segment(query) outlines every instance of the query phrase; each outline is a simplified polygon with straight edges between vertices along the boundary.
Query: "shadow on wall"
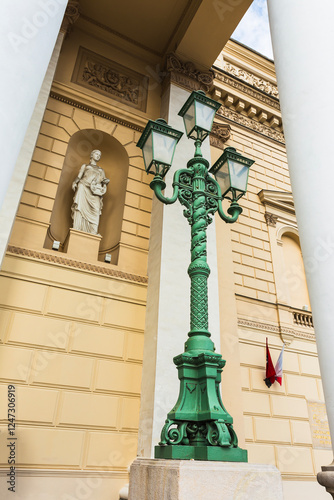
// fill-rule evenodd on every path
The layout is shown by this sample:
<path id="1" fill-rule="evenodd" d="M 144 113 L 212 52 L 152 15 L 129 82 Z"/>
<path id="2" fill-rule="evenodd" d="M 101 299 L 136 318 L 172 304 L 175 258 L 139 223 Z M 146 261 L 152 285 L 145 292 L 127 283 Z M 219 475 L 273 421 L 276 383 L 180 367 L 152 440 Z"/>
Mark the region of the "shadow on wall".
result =
<path id="1" fill-rule="evenodd" d="M 301 309 L 308 308 L 305 310 L 311 310 L 303 259 L 300 246 L 299 237 L 297 233 L 286 230 L 281 236 L 281 242 L 282 246 L 285 270 L 283 277 L 283 281 L 287 285 L 289 296 L 289 304 L 293 307 Z"/>
<path id="2" fill-rule="evenodd" d="M 78 174 L 82 164 L 89 163 L 91 150 L 98 149 L 102 152 L 101 159 L 98 163 L 110 180 L 106 193 L 103 198 L 103 207 L 98 230 L 102 237 L 99 254 L 99 260 L 103 261 L 106 253 L 112 254 L 112 263 L 117 265 L 118 249 L 121 233 L 129 163 L 128 156 L 123 146 L 114 138 L 104 132 L 93 129 L 87 129 L 76 132 L 69 141 L 60 179 L 44 247 L 51 249 L 54 240 L 60 241 L 60 250 L 62 250 L 65 240 L 72 225 L 71 210 L 74 193 L 72 189 L 72 184 Z"/>

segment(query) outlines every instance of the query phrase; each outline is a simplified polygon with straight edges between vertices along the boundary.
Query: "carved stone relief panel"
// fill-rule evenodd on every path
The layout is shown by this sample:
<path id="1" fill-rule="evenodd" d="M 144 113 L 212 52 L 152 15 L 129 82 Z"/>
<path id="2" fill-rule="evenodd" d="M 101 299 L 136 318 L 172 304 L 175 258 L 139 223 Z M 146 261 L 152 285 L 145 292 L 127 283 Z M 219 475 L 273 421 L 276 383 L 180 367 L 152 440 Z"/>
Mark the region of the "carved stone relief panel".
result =
<path id="1" fill-rule="evenodd" d="M 142 111 L 146 111 L 147 96 L 148 88 L 148 77 L 132 70 L 80 46 L 72 78 L 72 82 L 88 89 L 104 95 Z"/>

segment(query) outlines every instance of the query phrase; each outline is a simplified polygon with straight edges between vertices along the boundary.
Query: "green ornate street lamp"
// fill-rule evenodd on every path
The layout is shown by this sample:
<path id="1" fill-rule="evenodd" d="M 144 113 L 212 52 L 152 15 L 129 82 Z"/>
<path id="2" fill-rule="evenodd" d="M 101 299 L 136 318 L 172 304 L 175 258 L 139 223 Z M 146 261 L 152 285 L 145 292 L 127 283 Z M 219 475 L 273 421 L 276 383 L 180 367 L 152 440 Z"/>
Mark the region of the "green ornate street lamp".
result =
<path id="1" fill-rule="evenodd" d="M 173 361 L 177 367 L 180 384 L 180 390 L 177 402 L 169 413 L 161 433 L 161 441 L 155 448 L 155 457 L 167 459 L 188 459 L 247 462 L 247 451 L 239 448 L 236 434 L 233 428 L 233 420 L 224 407 L 220 393 L 221 373 L 225 363 L 220 354 L 216 353 L 208 327 L 208 287 L 207 282 L 210 272 L 207 261 L 206 240 L 206 230 L 216 211 L 226 223 L 234 223 L 242 211 L 237 200 L 246 192 L 249 168 L 254 162 L 236 152 L 235 148 L 227 148 L 210 170 L 216 176 L 216 180 L 209 174 L 209 163 L 201 154 L 201 143 L 210 134 L 215 113 L 220 106 L 217 102 L 205 96 L 204 92 L 194 90 L 178 114 L 183 117 L 187 136 L 195 140 L 195 155 L 187 164 L 187 168 L 175 172 L 173 182 L 173 194 L 171 198 L 164 197 L 163 191 L 166 186 L 164 178 L 171 165 L 176 145 L 183 133 L 169 127 L 164 120 L 149 121 L 137 145 L 142 149 L 147 173 L 154 173 L 154 178 L 150 185 L 159 200 L 165 204 L 172 204 L 178 199 L 185 208 L 184 213 L 191 227 L 191 261 L 188 271 L 191 282 L 190 317 L 190 329 L 183 353 L 175 357 Z M 231 202 L 226 215 L 223 210 L 222 201 L 225 197 Z"/>

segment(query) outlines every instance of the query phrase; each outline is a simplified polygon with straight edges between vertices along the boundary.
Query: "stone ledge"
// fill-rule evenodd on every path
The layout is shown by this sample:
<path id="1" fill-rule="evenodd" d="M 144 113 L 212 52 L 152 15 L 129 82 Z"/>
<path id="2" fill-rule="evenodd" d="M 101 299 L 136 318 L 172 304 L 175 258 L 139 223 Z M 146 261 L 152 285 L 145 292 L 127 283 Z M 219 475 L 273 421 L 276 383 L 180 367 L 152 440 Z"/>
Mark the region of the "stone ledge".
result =
<path id="1" fill-rule="evenodd" d="M 217 500 L 233 500 L 237 499 L 258 500 L 283 500 L 283 496 L 281 475 L 276 467 L 269 465 L 222 462 L 183 460 L 171 460 L 138 458 L 131 464 L 130 478 L 129 500 L 203 500 L 203 498 L 211 498 Z"/>

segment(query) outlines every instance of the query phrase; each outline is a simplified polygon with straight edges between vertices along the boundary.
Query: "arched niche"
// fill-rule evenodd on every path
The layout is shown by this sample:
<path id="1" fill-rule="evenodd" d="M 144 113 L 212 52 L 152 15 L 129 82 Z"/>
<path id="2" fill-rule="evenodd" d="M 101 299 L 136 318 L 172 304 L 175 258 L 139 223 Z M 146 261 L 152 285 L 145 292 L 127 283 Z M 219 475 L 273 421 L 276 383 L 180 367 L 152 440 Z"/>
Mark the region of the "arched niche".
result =
<path id="1" fill-rule="evenodd" d="M 306 279 L 304 266 L 297 229 L 292 227 L 282 227 L 278 233 L 278 241 L 281 243 L 284 263 L 284 273 L 283 277 L 285 284 L 288 288 L 290 306 L 300 309 L 305 308 L 310 309 L 310 303 Z"/>
<path id="2" fill-rule="evenodd" d="M 299 236 L 297 228 L 287 225 L 283 225 L 285 226 L 280 227 L 277 233 L 277 237 L 278 243 L 282 244 L 282 238 L 285 234 L 286 236 L 288 235 L 295 240 L 298 244 L 299 246 Z"/>
<path id="3" fill-rule="evenodd" d="M 106 193 L 103 198 L 103 207 L 99 225 L 99 232 L 102 237 L 98 259 L 103 261 L 106 253 L 110 253 L 112 257 L 112 263 L 117 265 L 118 247 L 120 239 L 126 191 L 126 185 L 128 174 L 129 159 L 126 150 L 118 140 L 106 133 L 95 129 L 85 129 L 77 132 L 72 136 L 69 142 L 58 187 L 45 244 L 45 248 L 52 248 L 53 240 L 60 241 L 60 250 L 62 250 L 69 230 L 72 226 L 71 209 L 74 193 L 72 189 L 72 184 L 79 172 L 81 165 L 89 162 L 91 150 L 100 149 L 102 156 L 98 166 L 104 169 L 106 176 L 110 181 Z"/>

